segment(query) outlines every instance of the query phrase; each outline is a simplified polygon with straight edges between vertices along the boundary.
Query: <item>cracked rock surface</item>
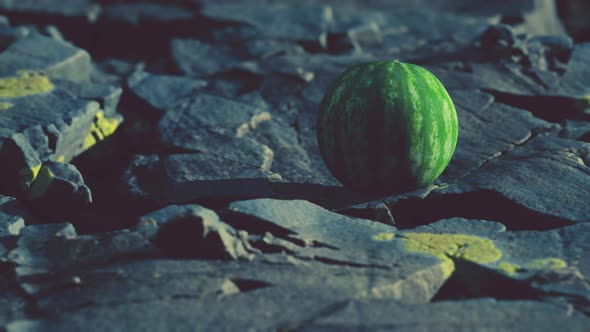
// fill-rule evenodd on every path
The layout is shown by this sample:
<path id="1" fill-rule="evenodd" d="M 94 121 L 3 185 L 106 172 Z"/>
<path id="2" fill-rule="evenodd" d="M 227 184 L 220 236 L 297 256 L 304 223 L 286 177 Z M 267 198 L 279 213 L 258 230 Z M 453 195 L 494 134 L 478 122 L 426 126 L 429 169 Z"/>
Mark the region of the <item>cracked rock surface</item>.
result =
<path id="1" fill-rule="evenodd" d="M 0 0 L 0 331 L 344 331 L 375 330 L 418 331 L 587 331 L 590 323 L 590 55 L 585 1 L 496 1 L 476 5 L 467 0 L 395 1 L 143 0 Z M 323 164 L 316 139 L 316 119 L 320 100 L 334 78 L 351 65 L 383 59 L 397 59 L 427 67 L 443 82 L 456 106 L 460 125 L 458 145 L 449 167 L 434 184 L 416 191 L 388 197 L 356 193 L 338 183 Z"/>

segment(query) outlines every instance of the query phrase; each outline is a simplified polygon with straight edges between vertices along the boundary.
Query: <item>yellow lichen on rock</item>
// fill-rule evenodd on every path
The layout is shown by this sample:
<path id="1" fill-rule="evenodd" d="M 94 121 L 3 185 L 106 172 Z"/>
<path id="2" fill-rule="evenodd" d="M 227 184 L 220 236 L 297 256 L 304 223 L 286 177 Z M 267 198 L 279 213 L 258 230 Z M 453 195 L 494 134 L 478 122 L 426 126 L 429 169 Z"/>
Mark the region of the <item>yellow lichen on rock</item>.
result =
<path id="1" fill-rule="evenodd" d="M 0 102 L 0 111 L 9 109 L 14 106 L 13 105 L 13 104 L 6 102 Z"/>
<path id="2" fill-rule="evenodd" d="M 562 269 L 567 267 L 567 263 L 563 260 L 558 258 L 544 258 L 538 259 L 532 261 L 526 265 L 526 269 L 543 270 L 555 270 Z"/>
<path id="3" fill-rule="evenodd" d="M 379 233 L 373 236 L 372 239 L 376 241 L 391 241 L 396 237 L 395 233 L 385 232 L 381 232 L 383 233 Z"/>
<path id="4" fill-rule="evenodd" d="M 518 273 L 529 272 L 532 270 L 555 270 L 562 269 L 567 267 L 567 263 L 563 260 L 558 258 L 542 258 L 533 260 L 523 266 L 516 264 L 508 262 L 502 262 L 498 265 L 497 270 L 507 275 L 512 276 L 516 275 Z"/>
<path id="5" fill-rule="evenodd" d="M 516 275 L 516 274 L 522 270 L 522 267 L 516 264 L 515 264 L 508 262 L 502 262 L 498 265 L 497 270 L 501 272 L 502 272 L 507 275 L 512 276 Z"/>
<path id="6" fill-rule="evenodd" d="M 97 126 L 105 137 L 112 135 L 116 130 L 119 127 L 120 123 L 119 119 L 115 118 L 109 118 L 104 116 L 104 113 L 99 111 L 96 116 L 97 121 L 96 122 Z"/>
<path id="7" fill-rule="evenodd" d="M 422 233 L 406 233 L 402 236 L 407 251 L 417 252 L 434 255 L 443 261 L 442 269 L 445 277 L 450 276 L 454 270 L 454 263 L 451 257 L 471 261 L 475 263 L 484 264 L 492 263 L 498 261 L 502 256 L 502 252 L 498 250 L 491 240 L 476 236 L 460 234 L 444 234 Z"/>
<path id="8" fill-rule="evenodd" d="M 25 71 L 19 71 L 16 77 L 10 77 L 0 78 L 0 98 L 16 98 L 45 93 L 52 91 L 55 88 L 46 75 Z"/>
<path id="9" fill-rule="evenodd" d="M 106 117 L 102 111 L 98 111 L 95 117 L 95 120 L 92 124 L 90 130 L 88 134 L 85 138 L 83 144 L 84 149 L 87 150 L 103 139 L 111 135 L 116 131 L 119 126 L 121 122 L 118 118 L 112 118 Z"/>
<path id="10" fill-rule="evenodd" d="M 29 186 L 36 178 L 37 177 L 42 165 L 41 164 L 28 168 L 20 169 L 19 174 L 21 181 L 21 185 L 23 189 L 25 189 L 29 187 Z"/>

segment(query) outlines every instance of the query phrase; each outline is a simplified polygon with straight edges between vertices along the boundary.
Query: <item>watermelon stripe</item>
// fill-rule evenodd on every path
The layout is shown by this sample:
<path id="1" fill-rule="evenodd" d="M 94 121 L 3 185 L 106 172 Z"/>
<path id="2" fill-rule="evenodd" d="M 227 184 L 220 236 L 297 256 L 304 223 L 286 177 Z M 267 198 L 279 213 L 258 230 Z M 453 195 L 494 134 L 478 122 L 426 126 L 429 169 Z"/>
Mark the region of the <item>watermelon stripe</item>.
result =
<path id="1" fill-rule="evenodd" d="M 376 93 L 380 93 L 383 99 L 385 116 L 383 123 L 383 127 L 384 133 L 401 132 L 403 128 L 401 125 L 403 122 L 401 111 L 404 107 L 400 107 L 399 102 L 401 93 L 399 85 L 399 62 L 389 62 L 384 64 L 383 77 L 382 76 L 383 87 L 376 88 Z M 382 167 L 376 170 L 375 175 L 384 182 L 393 187 L 399 185 L 396 180 L 396 173 L 401 174 L 405 174 L 405 170 L 401 167 L 406 163 L 404 155 L 406 155 L 405 151 L 407 147 L 402 136 L 398 135 L 386 135 L 383 144 L 383 149 L 381 152 L 383 156 L 383 162 Z M 392 158 L 398 154 L 398 158 Z"/>
<path id="2" fill-rule="evenodd" d="M 429 120 L 433 125 L 431 128 L 431 133 L 429 133 L 430 145 L 425 151 L 440 151 L 441 145 L 441 139 L 448 135 L 445 134 L 447 127 L 444 121 L 437 121 L 441 116 L 440 100 L 438 95 L 431 92 L 432 97 L 428 99 L 430 103 L 429 106 L 431 116 Z M 445 156 L 438 153 L 429 153 L 429 167 L 420 173 L 422 176 L 420 180 L 421 185 L 432 182 L 437 175 L 433 174 L 438 170 L 437 166 Z M 420 76 L 425 88 L 423 93 L 427 93 L 431 91 L 439 92 L 435 82 L 431 80 L 432 75 L 422 68 L 415 66 L 416 73 Z"/>

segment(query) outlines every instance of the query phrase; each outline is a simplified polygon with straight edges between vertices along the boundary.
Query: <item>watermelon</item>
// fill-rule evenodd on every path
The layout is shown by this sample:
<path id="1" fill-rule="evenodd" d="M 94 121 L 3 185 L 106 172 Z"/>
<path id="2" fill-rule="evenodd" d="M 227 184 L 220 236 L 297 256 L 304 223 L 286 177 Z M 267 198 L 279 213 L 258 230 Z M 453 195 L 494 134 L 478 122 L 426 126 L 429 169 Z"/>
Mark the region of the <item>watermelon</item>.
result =
<path id="1" fill-rule="evenodd" d="M 320 152 L 328 168 L 337 180 L 354 190 L 378 194 L 395 194 L 419 188 L 434 182 L 449 164 L 457 143 L 458 135 L 458 120 L 453 102 L 441 82 L 429 71 L 419 66 L 397 61 L 380 61 L 357 65 L 347 70 L 336 79 L 326 93 L 321 103 L 317 123 Z"/>

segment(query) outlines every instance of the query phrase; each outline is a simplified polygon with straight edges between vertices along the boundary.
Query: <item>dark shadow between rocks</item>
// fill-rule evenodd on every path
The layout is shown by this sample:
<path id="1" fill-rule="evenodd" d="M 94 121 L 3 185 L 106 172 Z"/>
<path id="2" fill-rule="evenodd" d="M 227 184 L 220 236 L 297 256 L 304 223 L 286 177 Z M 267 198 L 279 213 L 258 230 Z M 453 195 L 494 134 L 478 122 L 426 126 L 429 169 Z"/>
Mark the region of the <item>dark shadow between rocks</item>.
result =
<path id="1" fill-rule="evenodd" d="M 452 275 L 439 290 L 432 300 L 432 302 L 454 300 L 461 300 L 475 298 L 490 297 L 499 300 L 539 300 L 540 296 L 539 292 L 531 288 L 525 282 L 509 278 L 497 272 L 468 261 L 451 257 L 455 264 L 455 270 Z"/>
<path id="2" fill-rule="evenodd" d="M 252 291 L 263 288 L 270 287 L 273 285 L 271 284 L 263 281 L 250 279 L 234 278 L 230 278 L 229 280 L 238 288 L 240 292 L 247 292 Z"/>
<path id="3" fill-rule="evenodd" d="M 558 217 L 540 213 L 529 209 L 512 201 L 500 193 L 491 190 L 482 189 L 474 191 L 454 194 L 432 194 L 423 199 L 417 198 L 411 198 L 400 200 L 389 207 L 398 228 L 407 229 L 432 223 L 439 220 L 455 217 L 462 217 L 468 219 L 492 220 L 504 224 L 509 231 L 528 230 L 535 230 L 540 231 L 554 229 L 572 225 L 572 222 Z"/>
<path id="4" fill-rule="evenodd" d="M 496 102 L 523 109 L 528 111 L 537 117 L 547 121 L 557 123 L 567 119 L 590 120 L 590 114 L 586 114 L 581 111 L 577 105 L 580 102 L 576 99 L 571 97 L 557 96 L 529 96 L 514 94 L 487 89 L 482 90 L 494 96 Z"/>

